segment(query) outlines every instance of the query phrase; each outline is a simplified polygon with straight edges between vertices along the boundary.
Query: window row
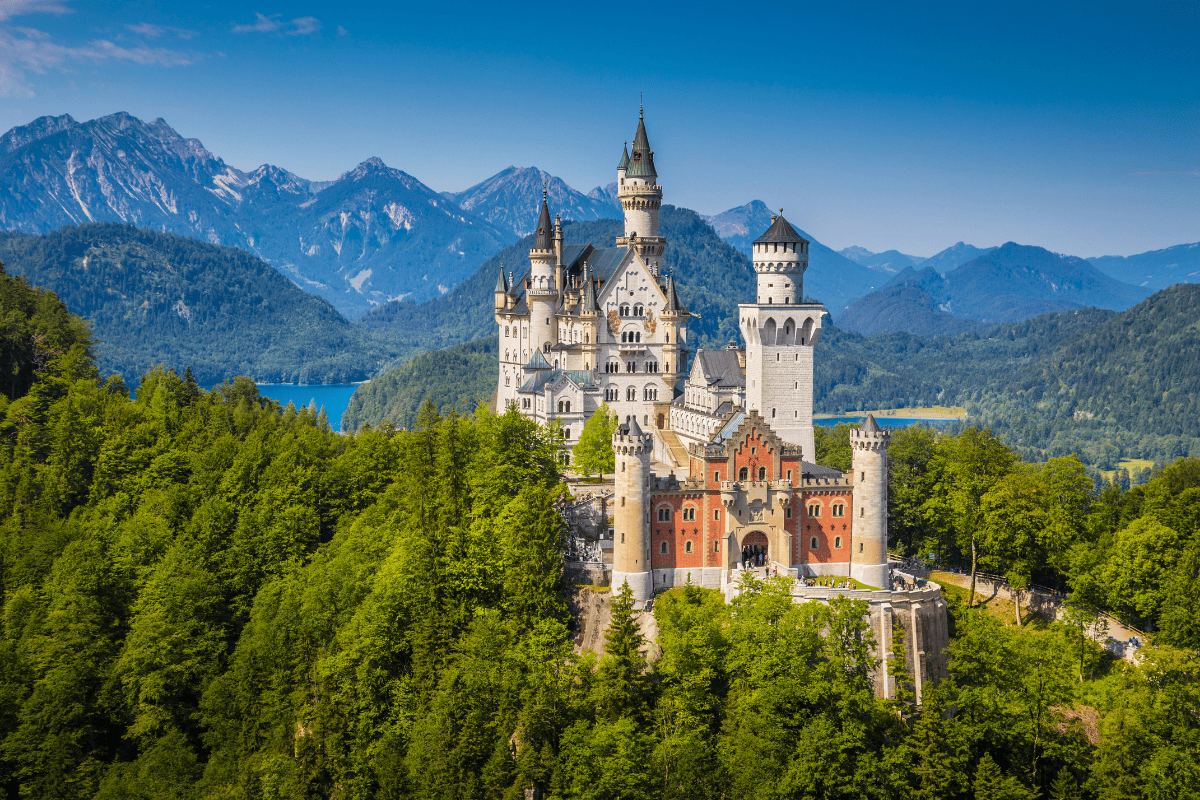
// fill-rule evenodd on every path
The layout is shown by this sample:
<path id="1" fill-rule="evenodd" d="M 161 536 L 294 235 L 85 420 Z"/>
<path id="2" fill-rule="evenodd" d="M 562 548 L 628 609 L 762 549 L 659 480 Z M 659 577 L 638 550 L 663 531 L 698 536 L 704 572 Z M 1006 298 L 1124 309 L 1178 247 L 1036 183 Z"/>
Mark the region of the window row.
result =
<path id="1" fill-rule="evenodd" d="M 621 390 L 617 387 L 607 387 L 605 390 L 605 402 L 621 401 Z M 654 387 L 645 387 L 642 391 L 642 401 L 658 401 L 658 389 Z M 638 398 L 638 392 L 637 387 L 631 387 L 626 388 L 625 395 L 625 401 L 637 402 Z"/>
<path id="2" fill-rule="evenodd" d="M 814 536 L 810 538 L 810 550 L 815 550 L 819 549 L 819 538 Z M 837 535 L 834 539 L 834 549 L 842 549 L 842 537 Z"/>
<path id="3" fill-rule="evenodd" d="M 659 550 L 660 554 L 669 554 L 669 543 L 665 540 L 660 542 Z M 684 552 L 690 554 L 694 552 L 694 543 L 691 541 L 686 541 L 684 545 Z"/>
<path id="4" fill-rule="evenodd" d="M 822 505 L 818 502 L 809 502 L 807 506 L 807 512 L 809 517 L 818 518 L 822 516 Z M 840 502 L 835 502 L 830 507 L 832 517 L 845 517 L 845 504 Z"/>
<path id="5" fill-rule="evenodd" d="M 605 363 L 605 373 L 610 374 L 631 373 L 638 373 L 637 361 L 624 362 L 624 370 L 622 370 L 622 363 L 615 361 L 609 361 Z M 643 364 L 642 371 L 646 373 L 660 373 L 659 364 L 655 361 L 648 361 Z"/>
<path id="6" fill-rule="evenodd" d="M 639 303 L 631 305 L 629 304 L 622 304 L 619 306 L 618 313 L 620 317 L 630 317 L 628 316 L 640 317 L 644 315 L 644 306 Z"/>

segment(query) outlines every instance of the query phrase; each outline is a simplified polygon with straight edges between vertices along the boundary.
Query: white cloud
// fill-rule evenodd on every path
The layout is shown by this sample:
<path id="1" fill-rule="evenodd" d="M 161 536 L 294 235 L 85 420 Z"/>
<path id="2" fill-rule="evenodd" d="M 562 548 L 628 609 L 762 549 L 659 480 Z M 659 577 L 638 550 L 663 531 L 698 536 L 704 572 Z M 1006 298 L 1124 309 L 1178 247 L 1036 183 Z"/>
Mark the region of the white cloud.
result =
<path id="1" fill-rule="evenodd" d="M 279 33 L 290 36 L 310 35 L 322 29 L 322 23 L 317 18 L 310 16 L 295 18 L 287 22 L 283 21 L 281 15 L 276 14 L 269 16 L 256 12 L 254 22 L 249 24 L 233 25 L 231 31 L 238 34 L 253 33 Z"/>
<path id="2" fill-rule="evenodd" d="M 69 13 L 70 9 L 60 0 L 0 0 L 0 23 L 14 17 L 41 13 L 60 14 Z"/>
<path id="3" fill-rule="evenodd" d="M 52 69 L 69 69 L 74 63 L 83 62 L 99 63 L 121 61 L 145 65 L 176 66 L 191 64 L 192 57 L 187 54 L 165 48 L 144 46 L 126 47 L 104 39 L 94 40 L 82 46 L 69 46 L 56 43 L 48 33 L 32 28 L 0 24 L 0 97 L 32 97 L 33 93 L 26 81 L 28 73 L 43 74 Z M 63 13 L 68 10 L 62 4 L 45 0 L 0 0 L 0 23 L 15 16 L 39 13 Z"/>
<path id="4" fill-rule="evenodd" d="M 287 32 L 287 35 L 297 36 L 298 35 L 308 35 L 316 32 L 320 30 L 322 26 L 320 21 L 317 18 L 310 16 L 293 19 L 290 24 L 293 28 Z"/>
<path id="5" fill-rule="evenodd" d="M 337 36 L 348 36 L 349 32 L 346 28 L 341 25 L 337 25 Z"/>
<path id="6" fill-rule="evenodd" d="M 235 25 L 231 27 L 232 33 L 274 32 L 278 30 L 282 25 L 279 14 L 268 17 L 260 13 L 256 12 L 256 18 L 255 23 L 243 25 Z"/>
<path id="7" fill-rule="evenodd" d="M 155 25 L 150 23 L 141 23 L 137 24 L 128 24 L 125 26 L 129 31 L 149 39 L 155 39 L 167 34 L 172 34 L 184 40 L 188 40 L 198 35 L 196 31 L 189 30 L 175 27 Z"/>

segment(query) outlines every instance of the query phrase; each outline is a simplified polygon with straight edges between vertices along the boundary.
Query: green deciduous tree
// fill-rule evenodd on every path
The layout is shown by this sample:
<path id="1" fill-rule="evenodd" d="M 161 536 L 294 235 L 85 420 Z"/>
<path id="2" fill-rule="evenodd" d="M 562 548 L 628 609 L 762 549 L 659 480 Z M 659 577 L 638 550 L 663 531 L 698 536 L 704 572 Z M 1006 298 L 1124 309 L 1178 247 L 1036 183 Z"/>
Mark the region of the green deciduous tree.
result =
<path id="1" fill-rule="evenodd" d="M 612 437 L 617 425 L 617 417 L 606 403 L 602 403 L 585 425 L 578 441 L 572 452 L 572 463 L 575 469 L 585 475 L 596 473 L 605 474 L 615 470 L 615 457 L 612 445 Z"/>

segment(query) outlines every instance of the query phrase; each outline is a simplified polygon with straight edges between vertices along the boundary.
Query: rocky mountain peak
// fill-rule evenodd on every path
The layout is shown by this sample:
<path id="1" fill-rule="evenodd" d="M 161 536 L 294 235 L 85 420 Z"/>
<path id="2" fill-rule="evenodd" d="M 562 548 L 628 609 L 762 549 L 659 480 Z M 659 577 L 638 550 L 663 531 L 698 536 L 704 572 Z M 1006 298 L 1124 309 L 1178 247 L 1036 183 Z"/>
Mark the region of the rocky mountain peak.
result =
<path id="1" fill-rule="evenodd" d="M 80 126 L 68 113 L 57 117 L 53 116 L 43 116 L 24 126 L 15 127 L 0 137 L 0 157 L 6 155 L 34 142 L 47 138 L 62 131 Z"/>

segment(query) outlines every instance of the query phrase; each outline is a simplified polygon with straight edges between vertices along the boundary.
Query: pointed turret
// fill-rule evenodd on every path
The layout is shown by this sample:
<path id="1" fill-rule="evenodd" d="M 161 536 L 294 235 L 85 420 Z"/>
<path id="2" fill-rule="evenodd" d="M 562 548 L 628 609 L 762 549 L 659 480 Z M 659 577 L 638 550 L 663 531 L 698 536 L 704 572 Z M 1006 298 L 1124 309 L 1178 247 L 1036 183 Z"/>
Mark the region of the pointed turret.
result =
<path id="1" fill-rule="evenodd" d="M 503 264 L 501 264 L 497 281 L 495 288 L 495 293 L 507 293 L 509 288 L 508 282 Z"/>
<path id="2" fill-rule="evenodd" d="M 537 250 L 552 250 L 554 246 L 554 229 L 548 209 L 547 196 L 547 191 L 544 187 L 543 194 L 543 203 L 541 209 L 534 242 L 531 248 Z"/>
<path id="3" fill-rule="evenodd" d="M 628 143 L 626 142 L 623 148 L 623 153 L 618 165 L 617 170 L 622 171 L 627 170 L 630 162 L 628 147 Z"/>
<path id="4" fill-rule="evenodd" d="M 679 313 L 682 309 L 682 305 L 679 299 L 675 286 L 672 271 L 669 275 L 665 291 L 667 303 L 666 310 L 672 313 Z"/>
<path id="5" fill-rule="evenodd" d="M 629 164 L 625 175 L 630 178 L 658 178 L 653 161 L 653 153 L 648 142 L 643 113 L 639 111 L 639 123 Z"/>
<path id="6" fill-rule="evenodd" d="M 872 434 L 881 432 L 881 428 L 872 414 L 868 414 L 861 427 L 861 431 L 865 433 L 872 433 Z"/>
<path id="7" fill-rule="evenodd" d="M 581 313 L 594 312 L 598 312 L 599 310 L 589 266 L 585 263 L 583 278 L 583 288 L 581 308 Z"/>
<path id="8" fill-rule="evenodd" d="M 631 416 L 627 424 L 628 429 L 627 434 L 630 437 L 640 438 L 644 435 L 636 420 L 636 416 Z"/>

